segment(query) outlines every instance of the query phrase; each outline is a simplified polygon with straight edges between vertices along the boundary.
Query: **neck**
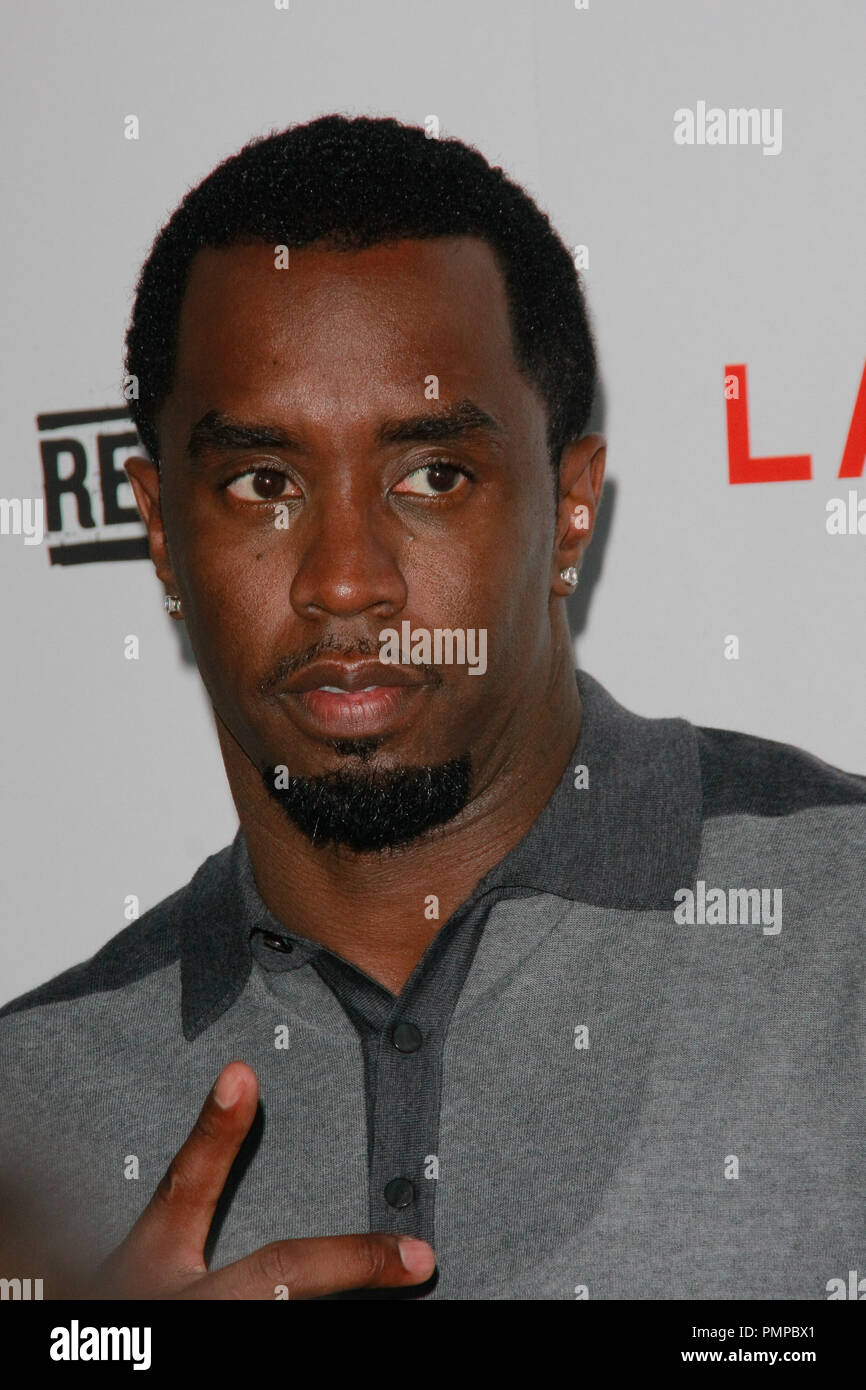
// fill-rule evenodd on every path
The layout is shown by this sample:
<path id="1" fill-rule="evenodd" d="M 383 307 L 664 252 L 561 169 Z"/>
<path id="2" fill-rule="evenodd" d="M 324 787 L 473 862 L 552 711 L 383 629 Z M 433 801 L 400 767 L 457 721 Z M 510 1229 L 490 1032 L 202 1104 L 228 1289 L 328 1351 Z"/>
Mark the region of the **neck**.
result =
<path id="1" fill-rule="evenodd" d="M 378 854 L 357 854 L 340 847 L 314 847 L 266 792 L 258 773 L 219 719 L 217 725 L 227 772 L 259 893 L 272 914 L 294 933 L 322 943 L 398 995 L 441 926 L 471 893 L 480 879 L 520 841 L 556 789 L 580 732 L 582 715 L 570 643 L 540 697 L 517 716 L 497 740 L 497 747 L 511 750 L 504 761 L 479 781 L 485 783 L 454 821 L 408 845 Z"/>

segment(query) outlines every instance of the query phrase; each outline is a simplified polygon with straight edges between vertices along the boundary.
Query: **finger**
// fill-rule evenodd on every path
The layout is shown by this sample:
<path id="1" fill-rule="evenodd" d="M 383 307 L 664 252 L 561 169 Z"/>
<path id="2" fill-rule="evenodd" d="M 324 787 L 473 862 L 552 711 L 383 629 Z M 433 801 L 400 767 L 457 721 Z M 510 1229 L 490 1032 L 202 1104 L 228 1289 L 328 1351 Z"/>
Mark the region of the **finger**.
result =
<path id="1" fill-rule="evenodd" d="M 116 1255 L 142 1263 L 170 1264 L 173 1271 L 205 1271 L 203 1252 L 214 1212 L 232 1165 L 255 1117 L 258 1100 L 258 1084 L 254 1071 L 243 1063 L 234 1060 L 223 1069 L 205 1102 L 190 1135 L 172 1161 L 151 1200 Z"/>
<path id="2" fill-rule="evenodd" d="M 274 1299 L 281 1296 L 293 1299 L 313 1299 L 333 1293 L 365 1288 L 400 1287 L 423 1283 L 432 1275 L 436 1263 L 435 1254 L 428 1244 L 415 1238 L 381 1233 L 369 1233 L 333 1237 L 296 1239 L 272 1243 L 244 1258 L 197 1281 L 179 1296 L 186 1300 L 217 1299 Z"/>

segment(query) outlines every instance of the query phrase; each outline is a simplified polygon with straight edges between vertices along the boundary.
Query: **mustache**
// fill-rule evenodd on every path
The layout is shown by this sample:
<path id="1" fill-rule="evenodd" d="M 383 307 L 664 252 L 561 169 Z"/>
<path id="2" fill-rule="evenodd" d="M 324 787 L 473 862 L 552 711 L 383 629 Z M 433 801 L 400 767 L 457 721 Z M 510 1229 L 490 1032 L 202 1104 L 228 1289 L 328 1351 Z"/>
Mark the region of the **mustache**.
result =
<path id="1" fill-rule="evenodd" d="M 259 693 L 266 695 L 270 694 L 290 677 L 325 654 L 342 656 L 349 660 L 358 657 L 379 659 L 380 645 L 374 639 L 363 636 L 352 640 L 344 639 L 335 634 L 330 634 L 299 652 L 282 656 L 258 687 Z M 443 678 L 438 668 L 426 663 L 413 663 L 426 675 L 431 684 L 442 685 Z"/>

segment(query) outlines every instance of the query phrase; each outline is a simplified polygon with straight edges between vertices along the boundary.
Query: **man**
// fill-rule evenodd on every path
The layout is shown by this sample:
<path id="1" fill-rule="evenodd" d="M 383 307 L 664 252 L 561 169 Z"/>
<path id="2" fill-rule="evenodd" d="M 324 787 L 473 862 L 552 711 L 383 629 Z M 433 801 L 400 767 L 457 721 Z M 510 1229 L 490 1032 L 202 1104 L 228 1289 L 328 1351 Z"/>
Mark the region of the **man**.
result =
<path id="1" fill-rule="evenodd" d="M 106 1296 L 304 1298 L 374 1287 L 429 1298 L 826 1298 L 830 1279 L 864 1263 L 861 907 L 866 883 L 866 783 L 795 748 L 738 733 L 631 714 L 573 661 L 566 611 L 601 501 L 605 447 L 587 428 L 596 362 L 580 286 L 567 252 L 531 199 L 471 149 L 392 122 L 331 116 L 252 143 L 192 190 L 157 239 L 140 278 L 127 344 L 127 372 L 140 386 L 132 411 L 148 455 L 127 464 L 170 615 L 185 623 L 211 703 L 241 828 L 233 844 L 94 957 L 2 1010 L 11 1175 L 48 1170 L 71 1229 L 87 1229 L 96 1290 Z"/>

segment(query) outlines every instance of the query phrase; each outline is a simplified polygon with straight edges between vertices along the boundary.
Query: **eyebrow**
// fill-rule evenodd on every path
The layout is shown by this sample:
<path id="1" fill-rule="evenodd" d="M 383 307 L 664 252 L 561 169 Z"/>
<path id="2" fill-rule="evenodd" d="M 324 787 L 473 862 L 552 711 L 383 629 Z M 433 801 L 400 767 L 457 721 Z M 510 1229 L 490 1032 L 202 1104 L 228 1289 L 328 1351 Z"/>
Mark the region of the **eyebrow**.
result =
<path id="1" fill-rule="evenodd" d="M 493 417 L 470 400 L 465 398 L 446 410 L 421 414 L 401 420 L 386 420 L 377 431 L 377 439 L 380 444 L 422 441 L 446 441 L 459 439 L 471 434 L 482 433 L 498 438 L 505 433 L 503 426 Z"/>
<path id="2" fill-rule="evenodd" d="M 210 410 L 192 428 L 187 443 L 187 456 L 192 460 L 199 460 L 205 453 L 218 450 L 227 451 L 254 448 L 268 448 L 299 449 L 299 443 L 279 426 L 240 421 L 222 411 Z"/>
<path id="3" fill-rule="evenodd" d="M 475 434 L 486 434 L 496 440 L 506 432 L 500 422 L 469 399 L 465 399 L 444 410 L 420 414 L 400 419 L 394 418 L 383 421 L 375 434 L 378 444 L 454 441 Z M 253 448 L 277 448 L 298 452 L 303 447 L 298 439 L 278 425 L 241 421 L 224 412 L 211 409 L 193 426 L 187 444 L 187 457 L 196 461 L 209 451 L 236 451 Z"/>

